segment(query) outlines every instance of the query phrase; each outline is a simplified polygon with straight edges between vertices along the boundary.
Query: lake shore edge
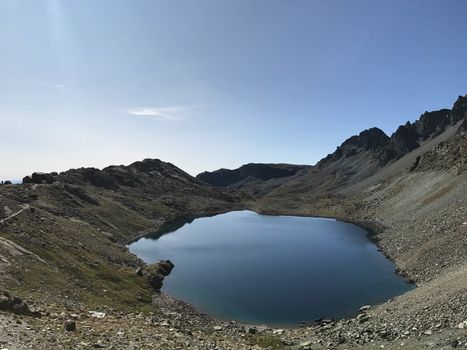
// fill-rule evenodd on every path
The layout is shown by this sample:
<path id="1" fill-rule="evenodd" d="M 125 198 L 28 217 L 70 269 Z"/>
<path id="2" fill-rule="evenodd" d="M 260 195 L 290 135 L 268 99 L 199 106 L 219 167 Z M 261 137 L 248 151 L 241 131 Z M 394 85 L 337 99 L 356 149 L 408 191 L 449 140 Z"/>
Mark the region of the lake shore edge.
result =
<path id="1" fill-rule="evenodd" d="M 302 215 L 298 216 L 277 214 L 271 215 L 267 213 L 259 213 L 253 210 L 247 209 L 238 209 L 210 215 L 193 217 L 195 216 L 181 218 L 173 221 L 161 226 L 158 230 L 151 232 L 142 238 L 157 239 L 166 234 L 174 233 L 186 224 L 191 224 L 197 219 L 236 213 L 247 212 L 254 213 L 261 216 L 270 216 L 287 218 L 298 218 L 327 219 L 357 226 L 366 232 L 366 238 L 373 244 L 379 252 L 383 254 L 385 259 L 389 260 L 394 266 L 393 274 L 403 277 L 406 283 L 410 283 L 399 271 L 396 265 L 382 253 L 378 246 L 378 241 L 373 237 L 377 234 L 369 225 L 355 220 L 338 218 L 336 217 L 322 216 Z M 287 323 L 281 324 L 276 322 L 270 323 L 268 321 L 254 322 L 243 321 L 238 319 L 225 317 L 218 317 L 214 314 L 211 314 L 208 310 L 179 299 L 180 302 L 190 305 L 203 314 L 207 314 L 214 319 L 221 321 L 235 321 L 244 324 L 252 325 L 252 324 L 264 326 L 275 327 L 296 328 L 301 327 L 305 324 L 311 325 L 320 323 L 320 321 L 311 321 L 314 319 L 319 320 L 330 319 L 330 315 L 323 314 L 319 315 L 315 315 L 311 318 L 304 318 L 294 323 Z M 347 316 L 339 317 L 334 317 L 331 319 L 343 320 L 358 316 L 358 309 L 364 305 L 359 305 L 355 310 Z M 177 259 L 173 257 L 168 257 L 161 254 L 160 259 L 171 259 L 169 260 L 177 266 Z M 374 305 L 382 303 L 376 303 L 366 302 L 365 305 Z M 139 257 L 137 253 L 137 249 L 130 252 Z M 176 300 L 177 297 L 165 292 Z M 131 244 L 126 246 L 131 249 Z M 137 242 L 133 240 L 131 243 Z"/>

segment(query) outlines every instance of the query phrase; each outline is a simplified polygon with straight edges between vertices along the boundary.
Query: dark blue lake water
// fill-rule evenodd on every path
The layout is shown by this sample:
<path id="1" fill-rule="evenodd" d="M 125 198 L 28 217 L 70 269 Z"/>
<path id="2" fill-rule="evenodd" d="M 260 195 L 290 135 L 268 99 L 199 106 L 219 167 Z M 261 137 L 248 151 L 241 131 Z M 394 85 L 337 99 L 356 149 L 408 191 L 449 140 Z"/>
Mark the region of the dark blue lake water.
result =
<path id="1" fill-rule="evenodd" d="M 142 238 L 129 246 L 130 251 L 149 263 L 162 259 L 170 259 L 176 266 L 164 282 L 163 291 L 198 308 L 203 311 L 219 318 L 238 320 L 251 323 L 263 323 L 275 325 L 292 325 L 322 317 L 329 318 L 342 318 L 354 315 L 362 305 L 381 303 L 414 287 L 394 273 L 395 265 L 386 258 L 368 238 L 368 232 L 359 226 L 330 219 L 302 217 L 266 216 L 249 211 L 239 211 L 210 217 L 197 219 L 172 232 L 158 236 Z"/>

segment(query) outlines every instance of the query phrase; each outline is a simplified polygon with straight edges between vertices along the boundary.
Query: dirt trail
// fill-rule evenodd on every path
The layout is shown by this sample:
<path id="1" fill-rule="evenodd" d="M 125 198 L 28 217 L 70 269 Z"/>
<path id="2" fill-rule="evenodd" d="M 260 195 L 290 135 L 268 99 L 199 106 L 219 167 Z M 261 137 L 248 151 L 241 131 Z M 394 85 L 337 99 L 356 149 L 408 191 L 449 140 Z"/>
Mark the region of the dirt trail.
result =
<path id="1" fill-rule="evenodd" d="M 17 211 L 3 219 L 0 220 L 0 224 L 2 224 L 12 219 L 20 214 L 26 210 L 30 209 L 30 205 L 28 204 L 21 204 L 21 209 Z"/>

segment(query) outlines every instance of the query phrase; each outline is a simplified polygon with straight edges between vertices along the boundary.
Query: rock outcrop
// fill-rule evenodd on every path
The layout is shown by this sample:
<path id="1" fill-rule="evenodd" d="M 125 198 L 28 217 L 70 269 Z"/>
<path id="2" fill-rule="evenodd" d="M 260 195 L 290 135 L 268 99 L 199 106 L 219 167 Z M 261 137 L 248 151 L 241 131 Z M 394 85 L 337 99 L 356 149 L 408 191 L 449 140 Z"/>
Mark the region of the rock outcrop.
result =
<path id="1" fill-rule="evenodd" d="M 163 281 L 165 277 L 169 275 L 174 267 L 174 264 L 169 260 L 163 260 L 156 263 L 148 265 L 143 271 L 143 275 L 147 280 L 155 292 L 159 292 L 163 285 Z"/>
<path id="2" fill-rule="evenodd" d="M 58 180 L 58 173 L 54 172 L 51 173 L 35 172 L 30 176 L 27 176 L 23 178 L 22 182 L 24 183 L 45 184 L 51 184 L 56 181 Z"/>
<path id="3" fill-rule="evenodd" d="M 318 166 L 322 167 L 329 163 L 337 161 L 342 158 L 349 158 L 356 155 L 361 152 L 370 152 L 371 156 L 375 158 L 382 165 L 386 164 L 390 156 L 388 152 L 388 146 L 391 140 L 383 131 L 378 128 L 372 128 L 362 132 L 358 135 L 353 136 L 343 142 L 341 146 L 338 147 L 334 153 L 330 154 L 318 162 Z"/>

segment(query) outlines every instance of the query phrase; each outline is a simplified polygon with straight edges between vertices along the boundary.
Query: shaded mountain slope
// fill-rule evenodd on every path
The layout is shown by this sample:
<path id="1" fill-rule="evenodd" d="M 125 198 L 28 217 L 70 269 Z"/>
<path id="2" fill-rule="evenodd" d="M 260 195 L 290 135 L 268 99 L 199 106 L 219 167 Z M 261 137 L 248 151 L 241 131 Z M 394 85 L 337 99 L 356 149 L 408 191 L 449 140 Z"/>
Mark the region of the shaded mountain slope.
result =
<path id="1" fill-rule="evenodd" d="M 204 182 L 213 186 L 220 187 L 240 188 L 255 183 L 265 181 L 272 179 L 284 178 L 296 175 L 298 173 L 309 168 L 309 166 L 303 165 L 281 164 L 274 164 L 250 163 L 233 170 L 227 169 L 221 169 L 211 172 L 204 172 L 197 175 L 196 178 Z"/>

